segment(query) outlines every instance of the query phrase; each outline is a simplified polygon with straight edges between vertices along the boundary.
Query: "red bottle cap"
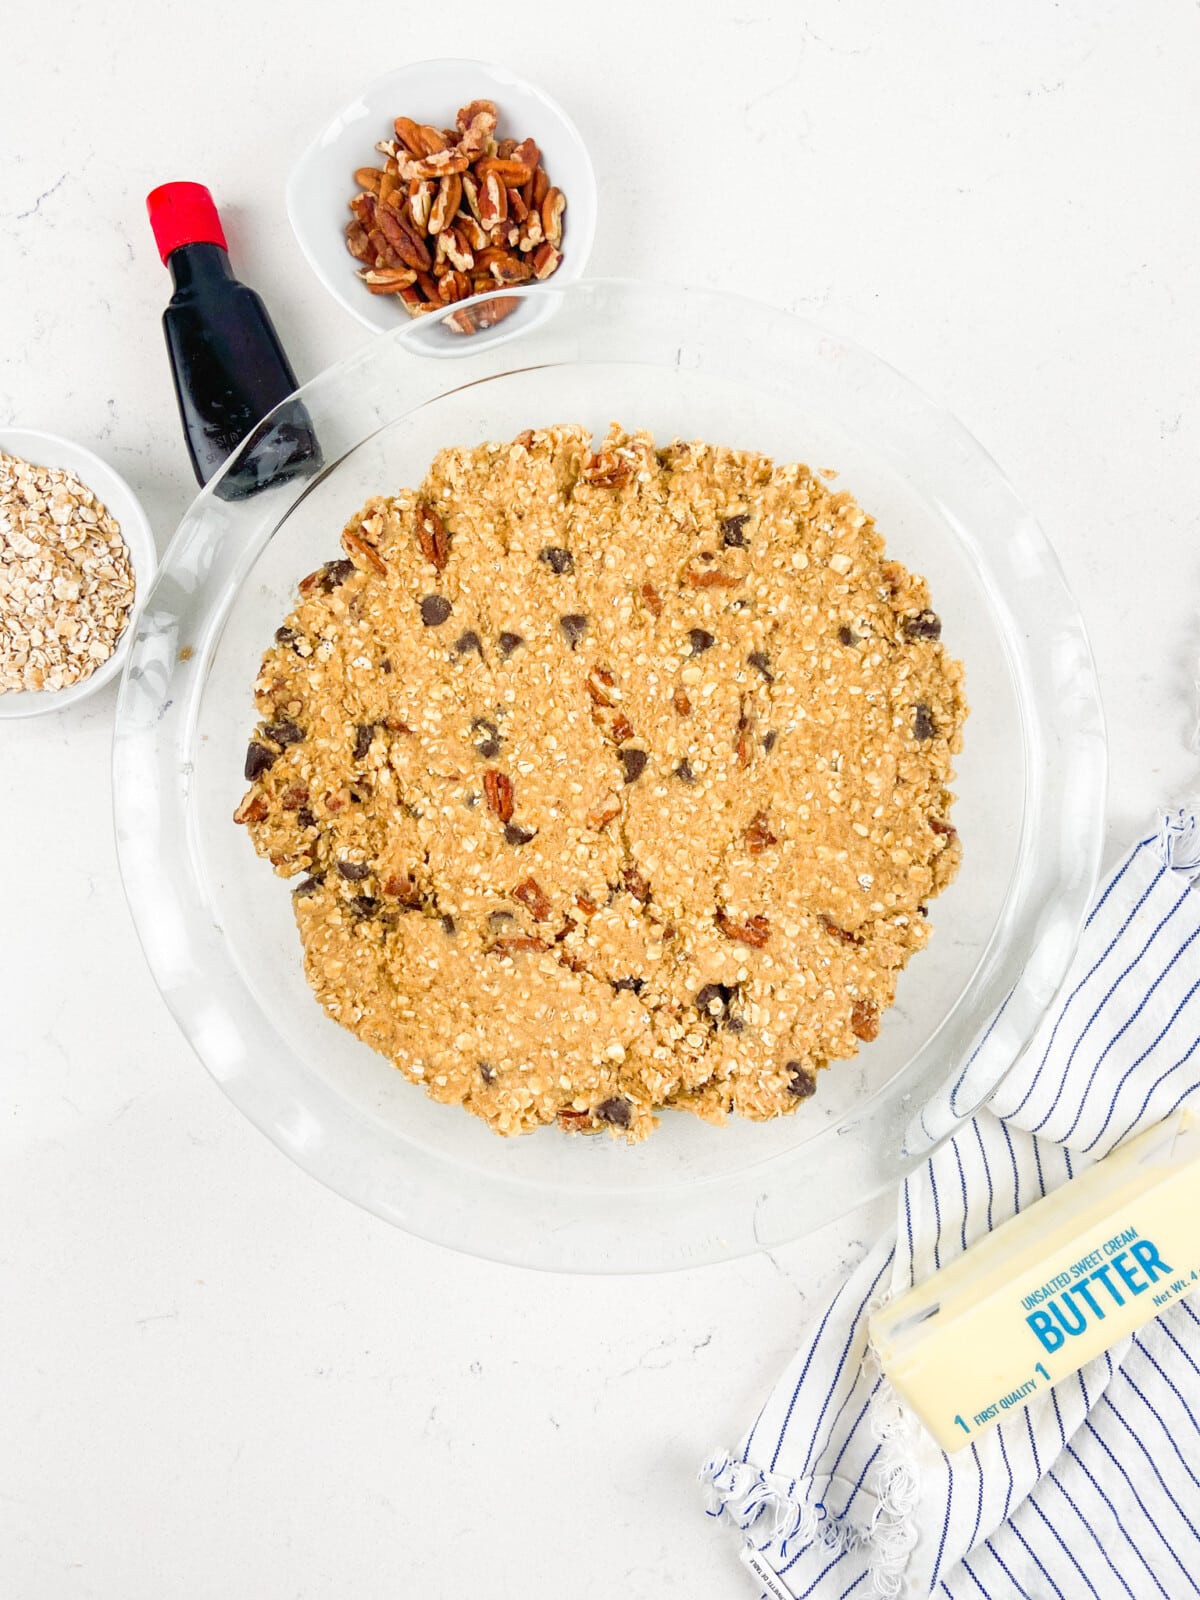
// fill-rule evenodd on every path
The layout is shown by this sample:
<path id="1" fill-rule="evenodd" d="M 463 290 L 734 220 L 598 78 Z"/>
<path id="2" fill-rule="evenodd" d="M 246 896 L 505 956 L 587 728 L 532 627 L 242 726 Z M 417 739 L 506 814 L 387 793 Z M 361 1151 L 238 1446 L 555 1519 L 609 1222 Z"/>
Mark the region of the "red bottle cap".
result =
<path id="1" fill-rule="evenodd" d="M 146 202 L 150 223 L 163 263 L 177 247 L 193 243 L 212 243 L 228 249 L 218 213 L 209 190 L 200 183 L 181 181 L 161 185 L 148 195 Z"/>

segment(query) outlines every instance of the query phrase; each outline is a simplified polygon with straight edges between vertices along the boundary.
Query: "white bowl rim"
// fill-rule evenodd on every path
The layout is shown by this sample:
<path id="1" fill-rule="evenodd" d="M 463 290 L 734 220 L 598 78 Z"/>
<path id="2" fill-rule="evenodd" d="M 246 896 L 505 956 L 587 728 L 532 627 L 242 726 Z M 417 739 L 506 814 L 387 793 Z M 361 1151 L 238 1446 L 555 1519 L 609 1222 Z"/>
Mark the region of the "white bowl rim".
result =
<path id="1" fill-rule="evenodd" d="M 534 81 L 506 66 L 473 58 L 439 57 L 401 65 L 376 76 L 326 120 L 319 133 L 308 143 L 291 168 L 285 186 L 285 203 L 291 229 L 305 261 L 321 285 L 357 321 L 377 335 L 395 331 L 381 326 L 368 314 L 361 296 L 350 296 L 331 280 L 310 245 L 308 232 L 299 221 L 298 197 L 315 155 L 331 143 L 353 109 L 392 81 L 406 79 L 425 69 L 459 68 L 491 76 L 498 82 L 515 85 L 539 98 L 560 123 L 566 135 L 577 148 L 586 177 L 585 188 L 568 196 L 571 207 L 570 257 L 566 252 L 553 280 L 561 284 L 582 278 L 593 249 L 598 210 L 598 190 L 594 165 L 580 129 L 558 100 Z M 472 296 L 459 304 L 468 305 L 487 296 Z M 582 238 L 576 249 L 575 238 Z"/>
<path id="2" fill-rule="evenodd" d="M 130 554 L 135 580 L 135 594 L 128 619 L 111 656 L 86 678 L 61 690 L 15 691 L 0 695 L 0 720 L 17 720 L 64 710 L 116 679 L 132 646 L 138 613 L 157 576 L 158 556 L 156 543 L 144 506 L 125 478 L 95 451 L 66 436 L 44 430 L 0 425 L 0 452 L 17 455 L 33 464 L 74 472 L 95 495 L 118 524 Z M 41 459 L 43 451 L 65 451 L 70 460 Z"/>

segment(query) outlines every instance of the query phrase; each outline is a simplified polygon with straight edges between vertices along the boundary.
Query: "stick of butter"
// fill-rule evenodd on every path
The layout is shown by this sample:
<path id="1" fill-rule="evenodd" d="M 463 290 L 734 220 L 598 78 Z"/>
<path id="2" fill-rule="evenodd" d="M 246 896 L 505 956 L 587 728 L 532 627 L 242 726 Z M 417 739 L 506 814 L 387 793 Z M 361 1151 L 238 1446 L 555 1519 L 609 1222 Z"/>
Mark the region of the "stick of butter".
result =
<path id="1" fill-rule="evenodd" d="M 1200 1283 L 1200 1118 L 1184 1108 L 1123 1146 L 980 1240 L 952 1262 L 872 1315 L 869 1338 L 891 1383 L 946 1451 L 957 1449 L 1131 1333 Z"/>

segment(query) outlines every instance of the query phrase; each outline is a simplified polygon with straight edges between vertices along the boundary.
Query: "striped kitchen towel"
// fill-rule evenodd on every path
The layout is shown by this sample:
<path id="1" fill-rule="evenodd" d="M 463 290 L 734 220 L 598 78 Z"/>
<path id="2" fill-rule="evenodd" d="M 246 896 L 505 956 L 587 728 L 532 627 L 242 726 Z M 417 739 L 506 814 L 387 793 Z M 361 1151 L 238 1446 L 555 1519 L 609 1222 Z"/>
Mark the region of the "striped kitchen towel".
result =
<path id="1" fill-rule="evenodd" d="M 736 1453 L 716 1453 L 701 1473 L 710 1515 L 734 1529 L 763 1594 L 781 1600 L 940 1596 L 955 1600 L 1200 1598 L 1200 1305 L 1181 1301 L 1145 1328 L 950 1458 L 894 1398 L 866 1345 L 866 1321 L 874 1304 L 921 1281 L 980 1236 L 1200 1091 L 1200 810 L 1172 812 L 1126 856 L 1099 891 L 1066 982 L 1037 1032 L 993 1099 L 903 1184 L 895 1233 L 862 1262 L 817 1320 Z"/>

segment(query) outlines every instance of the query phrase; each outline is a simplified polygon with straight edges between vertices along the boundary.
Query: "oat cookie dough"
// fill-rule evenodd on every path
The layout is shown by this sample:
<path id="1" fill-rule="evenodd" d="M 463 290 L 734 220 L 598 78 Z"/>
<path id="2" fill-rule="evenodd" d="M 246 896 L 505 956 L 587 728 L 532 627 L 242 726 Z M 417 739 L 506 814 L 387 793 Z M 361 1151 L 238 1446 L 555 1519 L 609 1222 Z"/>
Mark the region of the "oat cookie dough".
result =
<path id="1" fill-rule="evenodd" d="M 613 428 L 598 452 L 582 426 L 526 431 L 512 442 L 441 451 L 419 489 L 370 501 L 342 533 L 344 555 L 308 577 L 263 660 L 239 820 L 281 876 L 302 878 L 293 895 L 308 979 L 325 1010 L 441 1101 L 460 1103 L 505 1135 L 548 1123 L 642 1139 L 666 1105 L 721 1123 L 732 1111 L 757 1120 L 791 1112 L 816 1089 L 821 1071 L 875 1037 L 904 963 L 929 939 L 926 905 L 952 878 L 960 861 L 949 787 L 966 710 L 960 665 L 946 653 L 925 583 L 888 558 L 870 516 L 803 467 L 697 442 L 666 445 Z"/>

